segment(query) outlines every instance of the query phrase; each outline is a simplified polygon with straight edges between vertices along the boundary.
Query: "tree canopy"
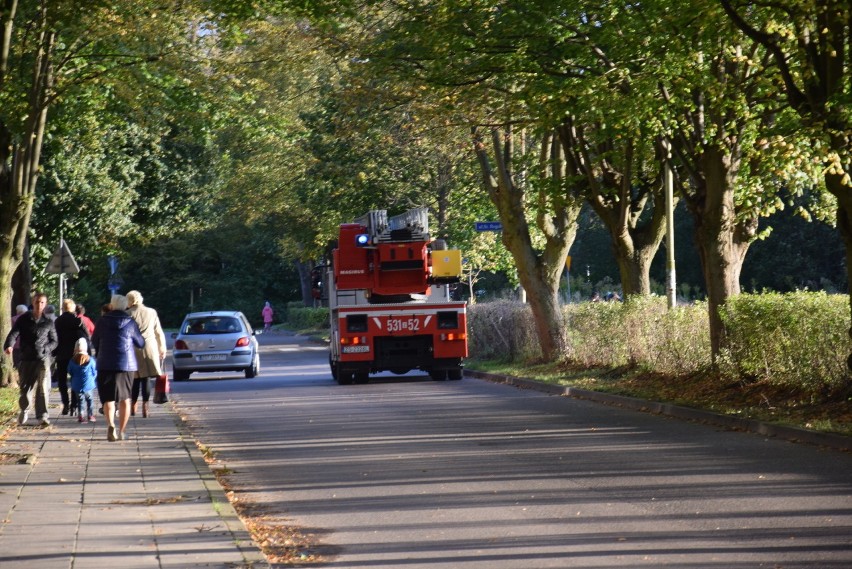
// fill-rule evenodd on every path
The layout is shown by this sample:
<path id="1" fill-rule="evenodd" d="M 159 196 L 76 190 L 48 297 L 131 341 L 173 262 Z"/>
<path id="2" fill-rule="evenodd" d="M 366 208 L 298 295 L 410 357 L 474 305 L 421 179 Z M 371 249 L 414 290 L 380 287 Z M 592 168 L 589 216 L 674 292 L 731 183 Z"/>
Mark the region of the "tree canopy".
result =
<path id="1" fill-rule="evenodd" d="M 746 263 L 748 250 L 826 229 L 822 220 L 839 220 L 847 257 L 852 247 L 849 181 L 849 6 L 838 0 L 763 3 L 654 1 L 640 5 L 575 2 L 449 0 L 264 2 L 185 2 L 167 11 L 136 0 L 76 4 L 42 0 L 6 8 L 0 16 L 9 31 L 0 52 L 0 297 L 8 306 L 55 282 L 41 271 L 60 236 L 68 241 L 83 269 L 72 291 L 95 307 L 106 294 L 107 255 L 118 255 L 126 288 L 137 288 L 176 319 L 188 308 L 230 303 L 250 313 L 264 301 L 309 300 L 305 283 L 312 265 L 323 262 L 338 225 L 373 209 L 430 208 L 433 231 L 464 251 L 470 275 L 484 269 L 503 272 L 526 288 L 546 355 L 563 353 L 566 346 L 558 294 L 567 256 L 605 230 L 612 261 L 605 273 L 627 294 L 650 294 L 665 220 L 662 199 L 662 159 L 670 146 L 680 205 L 675 224 L 693 233 L 695 244 L 680 244 L 692 264 L 692 290 L 708 294 L 716 350 L 724 342 L 724 330 L 714 311 L 744 286 L 814 286 L 820 279 L 778 279 Z M 475 232 L 474 221 L 503 221 L 502 234 Z M 819 225 L 795 226 L 792 215 L 815 219 Z M 833 283 L 840 260 L 824 259 Z"/>

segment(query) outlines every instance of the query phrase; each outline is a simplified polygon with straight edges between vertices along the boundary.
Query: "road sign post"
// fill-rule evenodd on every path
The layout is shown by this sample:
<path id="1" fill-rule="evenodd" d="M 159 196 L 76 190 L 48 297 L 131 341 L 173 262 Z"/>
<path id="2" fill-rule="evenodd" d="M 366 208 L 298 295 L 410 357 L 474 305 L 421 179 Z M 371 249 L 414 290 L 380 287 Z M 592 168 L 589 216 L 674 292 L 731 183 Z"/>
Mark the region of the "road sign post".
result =
<path id="1" fill-rule="evenodd" d="M 108 289 L 112 295 L 116 295 L 124 284 L 123 279 L 118 272 L 119 260 L 116 255 L 109 255 L 107 261 L 110 268 L 110 275 L 108 281 Z"/>
<path id="2" fill-rule="evenodd" d="M 59 275 L 59 306 L 58 310 L 61 312 L 62 303 L 64 298 L 65 278 L 65 274 L 70 273 L 75 274 L 79 272 L 79 268 L 66 242 L 61 237 L 59 246 L 54 253 L 46 268 L 46 272 Z"/>

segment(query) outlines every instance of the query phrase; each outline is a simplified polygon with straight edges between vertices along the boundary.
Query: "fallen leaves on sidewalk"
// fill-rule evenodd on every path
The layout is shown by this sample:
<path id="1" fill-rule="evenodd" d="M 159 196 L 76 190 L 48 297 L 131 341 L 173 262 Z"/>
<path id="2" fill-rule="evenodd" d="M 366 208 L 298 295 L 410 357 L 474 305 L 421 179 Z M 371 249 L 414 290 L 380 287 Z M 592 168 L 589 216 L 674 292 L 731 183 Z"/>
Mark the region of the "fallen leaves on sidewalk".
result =
<path id="1" fill-rule="evenodd" d="M 239 498 L 228 478 L 232 472 L 229 468 L 212 467 L 216 464 L 213 452 L 205 452 L 204 456 L 234 509 L 249 532 L 252 538 L 270 563 L 279 565 L 300 566 L 318 564 L 327 560 L 316 552 L 319 546 L 316 536 L 288 523 L 287 519 L 270 514 L 264 506 Z"/>
<path id="2" fill-rule="evenodd" d="M 115 500 L 110 502 L 110 504 L 131 505 L 140 505 L 149 506 L 163 504 L 172 504 L 190 501 L 197 501 L 202 498 L 198 496 L 194 496 L 178 495 L 159 498 L 148 497 L 148 498 L 140 500 Z"/>
<path id="3" fill-rule="evenodd" d="M 0 453 L 0 464 L 27 464 L 30 460 L 31 455 L 20 454 L 4 453 Z"/>

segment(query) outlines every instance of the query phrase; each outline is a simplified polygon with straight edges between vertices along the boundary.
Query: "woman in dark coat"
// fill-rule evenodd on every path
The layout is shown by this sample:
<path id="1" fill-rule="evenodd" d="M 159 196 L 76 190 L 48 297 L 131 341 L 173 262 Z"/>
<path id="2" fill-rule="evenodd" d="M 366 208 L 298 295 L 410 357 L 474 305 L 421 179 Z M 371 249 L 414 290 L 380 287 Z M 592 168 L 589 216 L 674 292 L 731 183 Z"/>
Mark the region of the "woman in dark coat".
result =
<path id="1" fill-rule="evenodd" d="M 76 303 L 71 298 L 66 298 L 62 303 L 63 312 L 54 322 L 58 341 L 58 345 L 54 353 L 56 365 L 52 378 L 57 382 L 62 404 L 61 415 L 73 414 L 77 409 L 76 398 L 72 397 L 69 402 L 68 381 L 68 366 L 74 354 L 75 347 L 79 338 L 85 338 L 88 347 L 90 340 L 90 334 L 85 327 L 82 320 L 76 315 Z"/>
<path id="2" fill-rule="evenodd" d="M 110 304 L 111 310 L 99 319 L 92 337 L 92 342 L 97 354 L 98 368 L 97 381 L 99 396 L 103 406 L 103 411 L 108 423 L 108 441 L 123 440 L 130 413 L 131 386 L 137 367 L 135 348 L 144 348 L 145 342 L 137 325 L 127 312 L 127 298 L 122 295 L 113 295 Z M 114 424 L 116 402 L 118 402 L 119 424 L 118 430 Z"/>

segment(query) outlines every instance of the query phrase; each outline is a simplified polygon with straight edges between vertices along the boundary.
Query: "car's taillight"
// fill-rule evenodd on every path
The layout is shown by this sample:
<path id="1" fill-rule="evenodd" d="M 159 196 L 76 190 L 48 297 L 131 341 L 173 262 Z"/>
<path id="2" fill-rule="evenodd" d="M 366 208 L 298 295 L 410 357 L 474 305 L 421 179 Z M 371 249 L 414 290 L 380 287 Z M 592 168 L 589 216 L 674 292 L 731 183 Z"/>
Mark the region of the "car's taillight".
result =
<path id="1" fill-rule="evenodd" d="M 185 341 L 178 339 L 180 340 L 176 340 L 174 345 L 174 349 L 183 350 L 189 350 L 188 346 Z"/>
<path id="2" fill-rule="evenodd" d="M 235 347 L 245 347 L 249 345 L 250 343 L 250 338 L 248 337 L 242 337 L 237 340 Z"/>

